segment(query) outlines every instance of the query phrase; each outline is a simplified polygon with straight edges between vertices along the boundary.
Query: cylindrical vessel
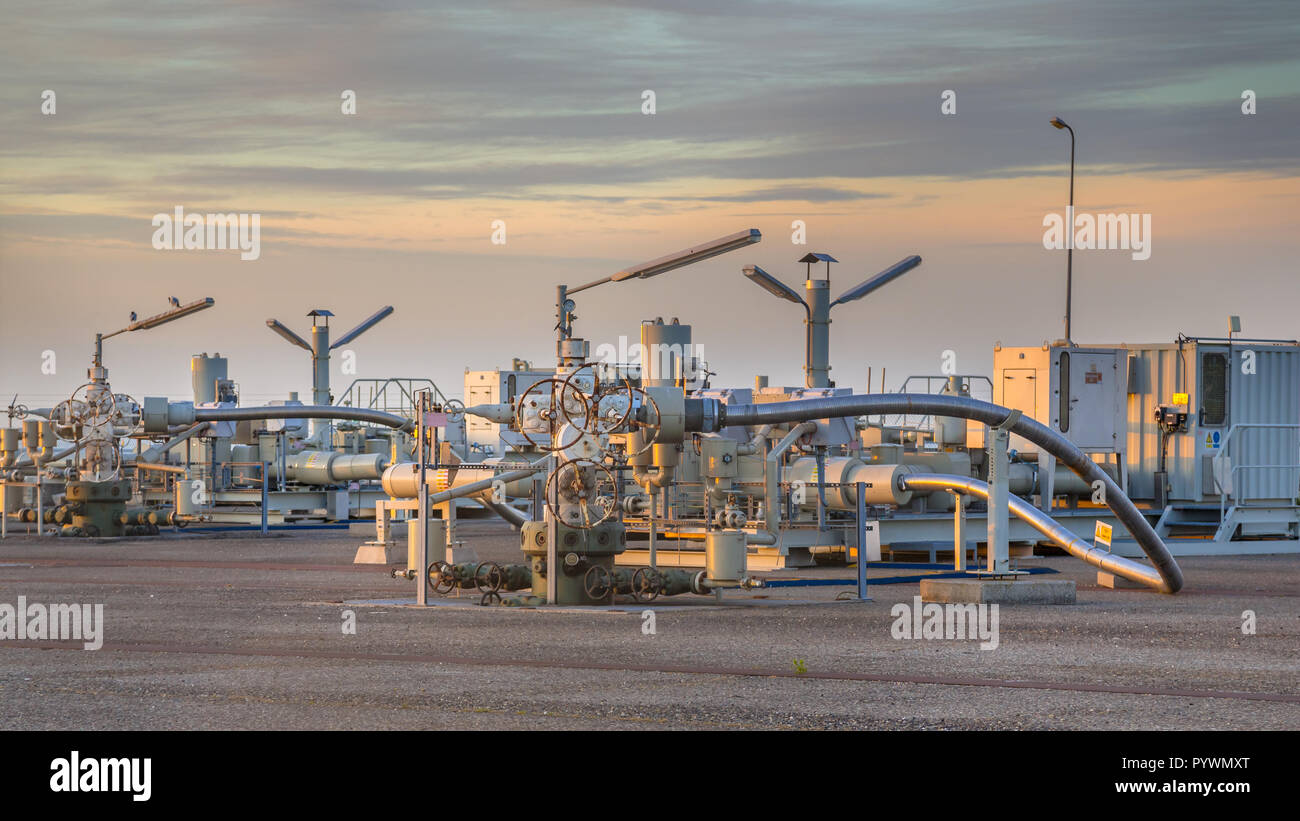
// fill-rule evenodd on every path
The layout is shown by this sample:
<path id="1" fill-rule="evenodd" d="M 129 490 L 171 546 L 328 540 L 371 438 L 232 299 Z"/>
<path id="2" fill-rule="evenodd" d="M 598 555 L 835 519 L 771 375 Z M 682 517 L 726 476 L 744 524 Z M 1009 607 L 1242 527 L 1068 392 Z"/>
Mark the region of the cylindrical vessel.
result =
<path id="1" fill-rule="evenodd" d="M 202 488 L 202 482 L 198 480 L 179 480 L 175 482 L 174 497 L 175 512 L 179 515 L 193 515 L 197 513 L 199 505 L 195 500 L 196 492 Z"/>
<path id="2" fill-rule="evenodd" d="M 191 366 L 193 401 L 196 405 L 217 402 L 217 391 L 216 386 L 217 380 L 223 380 L 228 378 L 228 360 L 218 354 L 210 356 L 205 353 L 191 356 Z"/>
<path id="3" fill-rule="evenodd" d="M 709 531 L 705 539 L 706 577 L 711 584 L 730 583 L 739 583 L 746 575 L 746 533 L 738 531 Z"/>
<path id="4" fill-rule="evenodd" d="M 961 417 L 953 417 L 935 416 L 934 421 L 934 442 L 940 446 L 959 446 L 966 445 L 968 420 Z M 969 396 L 968 386 L 962 383 L 958 377 L 950 376 L 940 395 L 961 396 Z"/>
<path id="5" fill-rule="evenodd" d="M 856 510 L 856 483 L 865 482 L 866 504 L 903 506 L 911 502 L 912 492 L 902 488 L 901 477 L 920 471 L 912 466 L 896 464 L 867 464 L 854 457 L 830 457 L 825 460 L 826 470 L 825 483 L 839 486 L 826 488 L 827 508 L 838 510 Z M 792 463 L 786 473 L 787 480 L 804 482 L 804 508 L 815 508 L 817 504 L 816 459 L 804 456 Z"/>
<path id="6" fill-rule="evenodd" d="M 692 329 L 690 325 L 683 325 L 674 317 L 668 325 L 658 318 L 642 322 L 641 329 L 642 361 L 641 365 L 642 385 L 648 387 L 669 387 L 683 384 L 684 379 L 696 366 L 690 361 L 692 354 Z"/>
<path id="7" fill-rule="evenodd" d="M 427 522 L 427 564 L 445 559 L 447 520 L 430 518 Z M 418 570 L 419 521 L 413 518 L 407 521 L 408 570 Z"/>

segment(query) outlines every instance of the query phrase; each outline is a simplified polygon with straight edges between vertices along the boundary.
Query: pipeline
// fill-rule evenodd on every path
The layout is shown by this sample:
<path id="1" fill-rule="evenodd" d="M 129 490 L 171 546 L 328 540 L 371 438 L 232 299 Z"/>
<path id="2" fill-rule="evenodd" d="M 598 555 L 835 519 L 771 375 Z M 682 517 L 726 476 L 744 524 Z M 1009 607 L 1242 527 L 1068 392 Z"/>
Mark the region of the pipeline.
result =
<path id="1" fill-rule="evenodd" d="M 764 518 L 764 530 L 747 539 L 748 544 L 773 545 L 778 543 L 780 532 L 780 508 L 778 474 L 781 456 L 800 438 L 816 431 L 816 424 L 810 421 L 794 426 L 769 452 L 765 459 Z"/>
<path id="2" fill-rule="evenodd" d="M 485 491 L 473 497 L 477 503 L 496 514 L 510 524 L 517 530 L 532 519 L 529 515 L 508 504 L 495 502 L 492 498 L 492 491 Z"/>
<path id="3" fill-rule="evenodd" d="M 404 417 L 375 410 L 324 405 L 295 405 L 230 408 L 197 408 L 193 410 L 193 421 L 198 422 L 262 420 L 267 419 L 305 418 L 310 419 L 338 419 L 378 424 L 408 432 L 415 432 L 414 422 Z"/>
<path id="4" fill-rule="evenodd" d="M 210 423 L 205 421 L 196 424 L 179 433 L 165 443 L 157 444 L 149 448 L 138 456 L 137 462 L 155 463 L 162 459 L 165 454 L 178 445 L 203 432 L 210 427 Z"/>
<path id="5" fill-rule="evenodd" d="M 775 424 L 838 417 L 890 414 L 946 416 L 968 418 L 996 428 L 1016 416 L 1010 431 L 1042 447 L 1089 484 L 1100 481 L 1105 489 L 1106 504 L 1128 530 L 1154 565 L 1161 578 L 1157 590 L 1176 594 L 1184 585 L 1183 575 L 1175 560 L 1145 517 L 1108 474 L 1068 440 L 1039 423 L 1008 408 L 966 397 L 918 394 L 874 394 L 830 397 L 754 405 L 718 405 L 716 426 Z"/>
<path id="6" fill-rule="evenodd" d="M 1108 553 L 1081 539 L 1038 509 L 1014 494 L 1008 494 L 1008 505 L 1011 512 L 1029 524 L 1051 541 L 1077 558 L 1102 570 L 1164 592 L 1165 582 L 1155 568 L 1123 557 Z M 955 490 L 987 500 L 989 496 L 989 484 L 978 479 L 942 474 L 914 474 L 902 477 L 902 486 L 914 490 Z"/>

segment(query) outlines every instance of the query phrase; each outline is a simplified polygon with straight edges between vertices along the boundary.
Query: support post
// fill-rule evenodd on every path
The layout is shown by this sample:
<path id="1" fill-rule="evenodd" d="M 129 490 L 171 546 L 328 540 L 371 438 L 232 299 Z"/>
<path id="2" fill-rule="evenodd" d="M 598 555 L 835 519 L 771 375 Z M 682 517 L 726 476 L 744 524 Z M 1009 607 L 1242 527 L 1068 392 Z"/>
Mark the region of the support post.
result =
<path id="1" fill-rule="evenodd" d="M 269 483 L 270 479 L 269 473 L 270 462 L 263 459 L 262 466 L 260 531 L 263 536 L 268 533 Z"/>
<path id="2" fill-rule="evenodd" d="M 866 486 L 864 482 L 857 482 L 856 487 L 857 517 L 857 597 L 859 601 L 869 601 L 870 599 L 867 593 L 867 580 L 866 567 L 867 563 L 866 540 L 866 511 L 865 492 Z"/>
<path id="3" fill-rule="evenodd" d="M 1013 411 L 999 426 L 990 426 L 988 430 L 987 455 L 989 467 L 988 478 L 990 494 L 987 504 L 988 543 L 988 571 L 995 573 L 1004 573 L 1010 571 L 1009 556 L 1009 487 L 1008 480 L 1009 468 L 1008 453 L 1009 429 L 1020 417 L 1019 411 Z"/>
<path id="4" fill-rule="evenodd" d="M 966 552 L 967 548 L 965 498 L 961 493 L 953 492 L 955 504 L 954 519 L 954 571 L 963 573 L 966 569 Z"/>
<path id="5" fill-rule="evenodd" d="M 429 556 L 428 555 L 428 517 L 429 509 L 426 476 L 425 426 L 427 392 L 423 391 L 417 396 L 417 452 L 418 474 L 417 497 L 417 533 L 416 602 L 419 607 L 427 606 L 427 593 Z"/>
<path id="6" fill-rule="evenodd" d="M 657 567 L 656 517 L 657 511 L 657 490 L 652 488 L 647 482 L 648 494 L 650 498 L 648 542 L 649 556 L 649 565 L 652 569 Z"/>
<path id="7" fill-rule="evenodd" d="M 546 604 L 555 604 L 558 597 L 558 581 L 559 565 L 557 544 L 558 540 L 558 532 L 557 521 L 552 512 L 552 508 L 558 510 L 558 481 L 550 481 L 549 478 L 554 476 L 558 461 L 554 451 L 548 458 L 549 502 L 545 511 L 547 525 L 546 576 Z"/>

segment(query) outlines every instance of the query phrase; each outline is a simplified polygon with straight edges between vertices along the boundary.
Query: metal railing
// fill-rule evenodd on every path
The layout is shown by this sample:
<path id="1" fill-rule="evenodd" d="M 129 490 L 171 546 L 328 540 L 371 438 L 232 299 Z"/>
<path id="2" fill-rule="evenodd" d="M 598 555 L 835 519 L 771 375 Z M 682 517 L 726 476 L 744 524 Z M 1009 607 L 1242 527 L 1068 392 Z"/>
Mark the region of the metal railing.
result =
<path id="1" fill-rule="evenodd" d="M 1248 507 L 1266 500 L 1273 501 L 1283 497 L 1294 505 L 1300 490 L 1300 424 L 1248 423 L 1238 423 L 1231 425 L 1220 446 L 1220 452 L 1212 458 L 1213 480 L 1220 497 L 1220 520 L 1226 516 L 1229 498 L 1233 507 Z M 1234 459 L 1231 450 L 1235 437 L 1241 451 L 1243 437 L 1248 434 L 1237 435 L 1238 431 L 1273 430 L 1290 432 L 1289 443 L 1284 442 L 1279 450 L 1283 453 L 1290 452 L 1297 461 L 1289 463 L 1258 463 Z M 1279 471 L 1283 473 L 1282 485 L 1286 490 L 1285 495 L 1274 493 L 1251 493 L 1253 483 L 1238 479 L 1238 475 L 1247 471 Z"/>
<path id="2" fill-rule="evenodd" d="M 907 377 L 899 388 L 897 393 L 917 393 L 934 394 L 942 392 L 950 376 L 940 375 L 913 374 Z M 984 401 L 992 402 L 993 384 L 990 377 L 978 374 L 953 374 L 958 380 L 967 382 L 970 389 L 970 397 Z M 933 419 L 932 415 L 910 416 L 901 414 L 891 417 L 881 417 L 881 425 L 885 427 L 897 427 L 915 430 L 933 430 Z M 981 381 L 987 384 L 987 395 L 974 389 L 974 383 Z M 919 382 L 924 381 L 925 386 L 924 390 L 909 390 L 914 381 Z M 937 381 L 938 389 L 934 389 Z"/>
<path id="3" fill-rule="evenodd" d="M 388 413 L 414 418 L 416 405 L 415 396 L 426 389 L 431 392 L 434 402 L 445 405 L 448 399 L 433 381 L 425 378 L 395 378 L 359 378 L 354 380 L 334 404 L 342 406 L 379 410 Z"/>

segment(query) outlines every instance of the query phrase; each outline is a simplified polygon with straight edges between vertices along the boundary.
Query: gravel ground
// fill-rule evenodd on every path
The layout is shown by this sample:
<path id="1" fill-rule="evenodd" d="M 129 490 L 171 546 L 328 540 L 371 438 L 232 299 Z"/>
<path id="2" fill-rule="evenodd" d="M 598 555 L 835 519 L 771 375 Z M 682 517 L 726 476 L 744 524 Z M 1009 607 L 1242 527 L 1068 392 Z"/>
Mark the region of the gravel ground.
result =
<path id="1" fill-rule="evenodd" d="M 987 652 L 971 641 L 895 640 L 890 607 L 918 595 L 919 584 L 876 585 L 870 603 L 833 601 L 846 587 L 777 588 L 728 595 L 734 606 L 656 601 L 655 634 L 645 635 L 639 612 L 555 612 L 467 606 L 412 607 L 363 603 L 413 596 L 413 583 L 389 579 L 386 568 L 350 564 L 361 537 L 332 530 L 273 537 L 176 535 L 155 539 L 94 542 L 14 537 L 0 544 L 0 602 L 103 602 L 106 646 L 101 650 L 44 649 L 0 639 L 0 729 L 435 729 L 875 728 L 880 729 L 1297 729 L 1300 721 L 1300 556 L 1184 559 L 1187 588 L 1177 596 L 1097 588 L 1092 569 L 1068 556 L 1030 559 L 1079 584 L 1074 606 L 1002 606 L 999 645 Z M 493 522 L 462 522 L 459 533 L 487 560 L 519 560 L 514 532 Z M 773 572 L 770 577 L 850 578 L 851 568 Z M 1242 613 L 1256 612 L 1257 634 L 1242 635 Z M 872 578 L 921 572 L 872 567 Z M 356 615 L 355 636 L 341 630 L 346 610 Z"/>

